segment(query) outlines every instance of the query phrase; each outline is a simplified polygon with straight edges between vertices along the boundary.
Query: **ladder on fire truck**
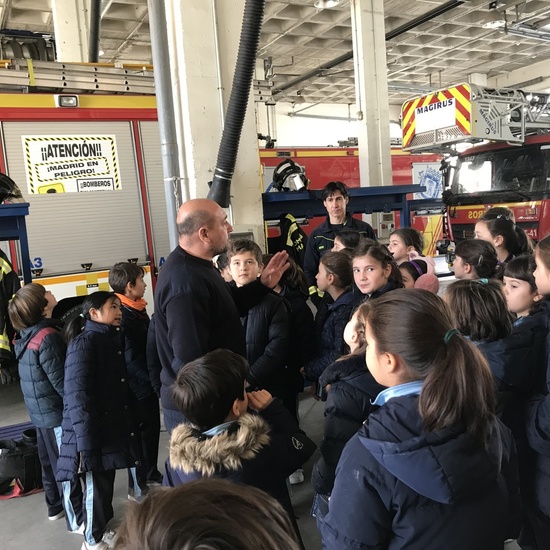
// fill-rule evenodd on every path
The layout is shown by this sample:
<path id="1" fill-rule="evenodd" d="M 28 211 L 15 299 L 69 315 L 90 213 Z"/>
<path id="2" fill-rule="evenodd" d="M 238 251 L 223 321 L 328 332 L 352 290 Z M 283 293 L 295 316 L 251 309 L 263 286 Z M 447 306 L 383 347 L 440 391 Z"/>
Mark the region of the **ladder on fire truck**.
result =
<path id="1" fill-rule="evenodd" d="M 155 95 L 153 70 L 151 65 L 125 65 L 117 66 L 102 64 L 62 63 L 58 62 L 36 61 L 28 59 L 17 59 L 0 63 L 0 91 L 19 91 L 25 93 L 33 92 L 82 93 Z"/>
<path id="2" fill-rule="evenodd" d="M 459 85 L 437 91 L 405 102 L 402 108 L 403 149 L 409 151 L 448 151 L 451 145 L 466 142 L 475 143 L 483 140 L 507 142 L 511 144 L 520 144 L 524 142 L 527 135 L 550 132 L 550 93 L 526 92 L 517 89 L 484 87 L 473 84 L 459 84 Z"/>

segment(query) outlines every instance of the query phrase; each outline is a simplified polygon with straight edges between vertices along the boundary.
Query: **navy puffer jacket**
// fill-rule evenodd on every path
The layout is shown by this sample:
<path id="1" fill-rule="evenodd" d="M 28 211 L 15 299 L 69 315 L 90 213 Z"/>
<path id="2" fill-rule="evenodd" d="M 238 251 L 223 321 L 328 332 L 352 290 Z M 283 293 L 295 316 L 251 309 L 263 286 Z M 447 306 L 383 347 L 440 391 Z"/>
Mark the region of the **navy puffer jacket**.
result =
<path id="1" fill-rule="evenodd" d="M 503 550 L 505 540 L 518 536 L 521 515 L 515 447 L 510 431 L 498 420 L 494 420 L 485 449 L 475 442 L 461 426 L 432 433 L 424 432 L 418 408 L 418 395 L 394 397 L 371 414 L 361 429 L 347 444 L 338 465 L 335 484 L 329 503 L 329 511 L 321 525 L 323 548 L 333 550 L 355 549 L 384 550 L 420 549 L 425 550 Z"/>
<path id="2" fill-rule="evenodd" d="M 547 332 L 545 349 L 546 353 L 544 364 L 545 376 L 544 383 L 540 382 L 539 386 L 528 404 L 526 427 L 529 444 L 533 452 L 532 482 L 535 493 L 534 497 L 536 506 L 545 516 L 550 516 L 550 363 L 549 359 L 550 343 L 550 302 L 544 302 L 540 308 L 543 329 Z M 535 318 L 524 321 L 530 324 L 539 319 Z"/>
<path id="3" fill-rule="evenodd" d="M 120 328 L 87 320 L 84 331 L 69 343 L 65 368 L 65 389 L 60 456 L 57 465 L 57 481 L 72 480 L 78 472 L 99 471 L 122 469 L 139 464 L 136 440 L 136 430 L 132 420 L 133 405 L 124 360 L 124 346 Z"/>
<path id="4" fill-rule="evenodd" d="M 359 429 L 373 408 L 371 402 L 385 387 L 377 383 L 367 368 L 365 362 L 365 353 L 358 355 L 353 355 L 334 363 L 327 368 L 319 380 L 319 385 L 324 388 L 328 384 L 332 384 L 327 396 L 324 414 L 324 430 L 323 439 L 320 446 L 321 458 L 315 463 L 312 473 L 312 484 L 316 493 L 325 494 L 330 494 L 333 488 L 337 465 L 345 445 Z"/>
<path id="5" fill-rule="evenodd" d="M 150 321 L 149 317 L 145 309 L 141 311 L 134 309 L 123 304 L 121 309 L 122 311 L 122 322 L 121 326 L 124 332 L 125 344 L 125 356 L 126 366 L 129 376 L 129 385 L 131 390 L 138 400 L 144 398 L 154 393 L 147 361 L 147 347 L 148 329 Z"/>
<path id="6" fill-rule="evenodd" d="M 14 349 L 18 363 L 18 367 L 21 387 L 25 402 L 31 421 L 36 427 L 45 428 L 53 428 L 61 425 L 63 406 L 63 386 L 66 346 L 59 331 L 59 321 L 44 318 L 38 324 L 20 331 L 16 336 L 14 342 Z"/>
<path id="7" fill-rule="evenodd" d="M 316 319 L 316 357 L 307 363 L 304 369 L 306 379 L 313 381 L 317 381 L 325 369 L 345 353 L 346 345 L 343 337 L 344 329 L 350 318 L 353 310 L 353 295 L 350 289 L 343 294 L 334 302 L 319 310 Z"/>

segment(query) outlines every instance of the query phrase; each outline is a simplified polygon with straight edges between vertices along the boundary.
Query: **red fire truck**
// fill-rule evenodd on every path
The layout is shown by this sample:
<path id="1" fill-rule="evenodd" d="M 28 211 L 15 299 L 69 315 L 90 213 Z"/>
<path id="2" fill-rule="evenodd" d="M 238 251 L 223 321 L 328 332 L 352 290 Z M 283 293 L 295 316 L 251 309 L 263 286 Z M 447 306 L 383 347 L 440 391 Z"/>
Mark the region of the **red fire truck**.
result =
<path id="1" fill-rule="evenodd" d="M 535 241 L 550 233 L 550 113 L 549 94 L 509 89 L 491 89 L 469 84 L 461 84 L 405 102 L 402 109 L 403 148 L 411 152 L 434 151 L 447 152 L 446 190 L 443 194 L 450 240 L 456 240 L 471 237 L 476 222 L 489 207 L 504 206 L 514 211 L 516 221 Z M 456 144 L 480 143 L 458 153 Z"/>

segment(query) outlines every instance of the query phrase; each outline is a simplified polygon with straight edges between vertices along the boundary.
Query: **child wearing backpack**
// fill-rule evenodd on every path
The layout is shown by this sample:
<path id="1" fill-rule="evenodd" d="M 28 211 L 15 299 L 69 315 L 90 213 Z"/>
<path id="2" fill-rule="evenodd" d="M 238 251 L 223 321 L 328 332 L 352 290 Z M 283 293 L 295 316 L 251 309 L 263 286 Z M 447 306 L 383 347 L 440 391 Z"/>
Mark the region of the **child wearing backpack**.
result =
<path id="1" fill-rule="evenodd" d="M 64 494 L 63 488 L 55 479 L 61 436 L 61 427 L 63 408 L 64 382 L 64 368 L 66 352 L 66 345 L 61 335 L 59 321 L 52 319 L 52 312 L 57 302 L 52 293 L 39 284 L 31 283 L 19 289 L 9 303 L 8 312 L 12 326 L 17 331 L 14 341 L 14 349 L 17 361 L 21 387 L 26 407 L 30 418 L 36 428 L 37 444 L 42 471 L 42 479 L 49 520 L 57 520 L 65 515 L 68 530 L 72 532 L 78 531 L 82 523 L 82 494 L 79 483 L 72 483 Z"/>
<path id="2" fill-rule="evenodd" d="M 61 449 L 57 467 L 57 480 L 68 481 L 81 477 L 84 488 L 84 540 L 82 550 L 106 550 L 110 547 L 102 539 L 106 532 L 106 525 L 113 516 L 112 502 L 116 470 L 139 466 L 139 451 L 136 433 L 134 405 L 124 359 L 124 343 L 120 329 L 122 319 L 121 302 L 113 292 L 98 291 L 87 296 L 82 305 L 82 313 L 67 324 L 64 333 L 68 346 L 65 371 Z M 137 484 L 134 488 L 136 498 L 140 496 Z"/>

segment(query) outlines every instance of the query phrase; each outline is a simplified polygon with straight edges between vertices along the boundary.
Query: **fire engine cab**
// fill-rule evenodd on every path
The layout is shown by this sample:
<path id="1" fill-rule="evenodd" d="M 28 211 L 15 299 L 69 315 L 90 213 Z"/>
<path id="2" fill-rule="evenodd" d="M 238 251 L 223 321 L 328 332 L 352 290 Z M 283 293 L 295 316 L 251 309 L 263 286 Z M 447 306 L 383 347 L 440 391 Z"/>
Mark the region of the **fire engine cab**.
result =
<path id="1" fill-rule="evenodd" d="M 532 238 L 537 240 L 550 233 L 550 95 L 545 93 L 529 93 L 512 89 L 493 89 L 470 84 L 461 84 L 405 102 L 402 108 L 403 149 L 411 152 L 438 151 L 446 154 L 445 184 L 446 190 L 443 195 L 446 211 L 448 237 L 453 241 L 472 237 L 475 223 L 489 207 L 504 206 L 514 210 L 516 223 Z M 460 144 L 478 144 L 459 152 Z"/>

